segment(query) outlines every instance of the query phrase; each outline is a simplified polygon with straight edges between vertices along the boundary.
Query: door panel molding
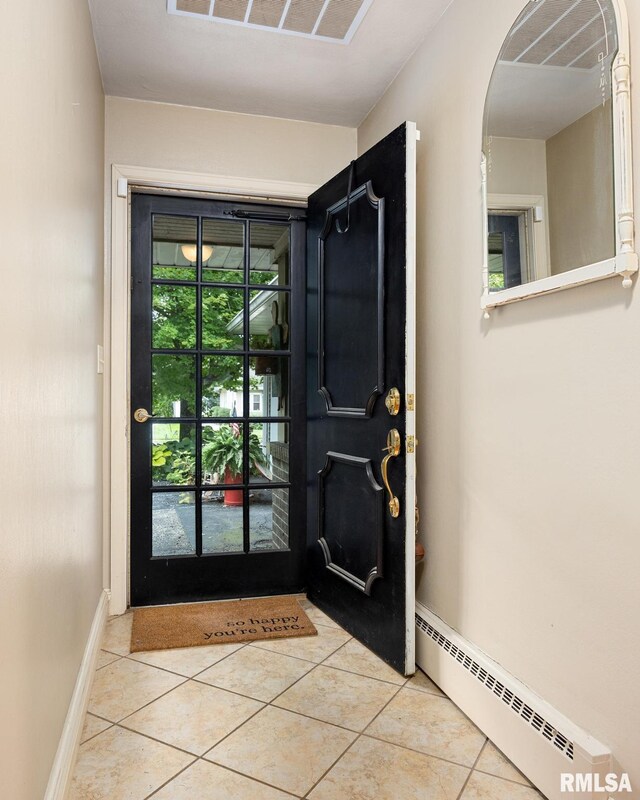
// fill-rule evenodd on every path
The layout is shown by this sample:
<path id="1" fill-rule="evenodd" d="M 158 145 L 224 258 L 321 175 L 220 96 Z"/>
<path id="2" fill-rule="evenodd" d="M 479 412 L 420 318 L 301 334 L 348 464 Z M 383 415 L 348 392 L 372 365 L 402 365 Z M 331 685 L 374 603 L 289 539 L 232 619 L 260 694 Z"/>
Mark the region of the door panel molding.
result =
<path id="1" fill-rule="evenodd" d="M 336 452 L 328 451 L 324 468 L 318 472 L 319 520 L 319 542 L 325 559 L 326 567 L 345 581 L 369 596 L 373 585 L 378 578 L 383 578 L 384 505 L 383 499 L 384 490 L 375 478 L 371 459 Z M 359 521 L 363 529 L 364 538 L 369 534 L 372 540 L 371 551 L 376 563 L 364 571 L 364 578 L 357 576 L 334 561 L 325 525 L 325 504 L 327 479 L 336 464 L 342 464 L 365 471 L 363 488 L 370 491 L 370 499 L 371 507 L 368 515 L 364 506 L 364 497 L 359 498 L 361 513 Z M 356 547 L 358 538 L 356 534 L 352 539 Z M 371 516 L 375 521 L 371 527 Z M 349 553 L 345 558 L 349 561 Z"/>
<path id="2" fill-rule="evenodd" d="M 112 164 L 111 169 L 110 205 L 111 227 L 106 249 L 104 286 L 105 292 L 104 323 L 104 413 L 103 444 L 105 456 L 103 489 L 104 503 L 104 585 L 110 593 L 109 615 L 123 614 L 128 606 L 129 561 L 129 491 L 130 409 L 129 392 L 130 311 L 129 292 L 131 278 L 129 236 L 130 185 L 162 191 L 190 192 L 227 199 L 243 198 L 280 204 L 291 202 L 306 206 L 307 198 L 318 187 L 313 184 L 180 171 L 121 164 Z M 124 183 L 124 192 L 119 190 Z"/>
<path id="3" fill-rule="evenodd" d="M 385 385 L 384 362 L 384 346 L 385 336 L 384 313 L 384 248 L 385 232 L 384 199 L 375 194 L 371 181 L 367 181 L 327 209 L 324 227 L 318 239 L 319 288 L 318 295 L 318 390 L 324 400 L 328 416 L 366 419 L 371 416 L 376 400 L 384 391 Z M 327 296 L 327 274 L 329 262 L 327 255 L 329 236 L 339 237 L 344 235 L 338 228 L 338 214 L 350 205 L 352 209 L 360 199 L 366 199 L 368 207 L 375 212 L 377 228 L 376 240 L 377 246 L 375 269 L 375 287 L 377 294 L 377 313 L 373 338 L 376 349 L 376 372 L 371 381 L 372 387 L 366 397 L 359 398 L 351 405 L 335 403 L 336 389 L 332 393 L 326 367 L 327 346 L 337 345 L 338 335 L 327 338 L 327 318 L 332 316 L 331 304 Z M 341 293 L 333 291 L 333 295 L 337 304 L 341 301 Z M 337 288 L 334 282 L 332 289 Z"/>

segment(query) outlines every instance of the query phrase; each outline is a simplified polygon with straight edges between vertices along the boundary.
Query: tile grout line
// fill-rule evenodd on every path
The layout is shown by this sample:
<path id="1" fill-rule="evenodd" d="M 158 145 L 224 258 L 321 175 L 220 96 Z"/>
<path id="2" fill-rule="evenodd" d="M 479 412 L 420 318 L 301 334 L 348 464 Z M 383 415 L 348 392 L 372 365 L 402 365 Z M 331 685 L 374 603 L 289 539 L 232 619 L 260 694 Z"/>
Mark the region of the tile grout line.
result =
<path id="1" fill-rule="evenodd" d="M 116 725 L 114 723 L 109 723 L 108 727 L 96 733 L 84 740 L 79 743 L 79 747 L 91 741 L 101 734 L 106 732 Z M 108 720 L 103 720 L 106 721 Z"/>
<path id="2" fill-rule="evenodd" d="M 148 800 L 159 792 L 169 784 L 181 775 L 192 767 L 200 758 L 195 758 L 192 762 L 187 765 L 182 769 L 163 783 L 149 794 L 144 796 L 143 800 Z"/>
<path id="3" fill-rule="evenodd" d="M 207 759 L 202 755 L 196 755 L 188 751 L 183 750 L 167 743 L 137 731 L 130 731 L 163 745 L 167 746 L 192 757 L 194 759 L 190 763 L 158 787 L 149 795 L 145 796 L 144 800 L 151 798 L 182 774 L 193 767 L 198 762 L 202 762 L 233 773 L 241 777 L 289 795 L 297 800 L 297 796 L 258 778 L 253 777 L 227 766 Z M 121 727 L 117 725 L 113 727 Z"/>
<path id="4" fill-rule="evenodd" d="M 196 754 L 183 748 L 152 736 L 151 734 L 146 733 L 132 729 L 120 723 L 116 723 L 112 726 L 119 728 L 124 731 L 138 735 L 144 738 L 189 756 L 195 759 L 200 757 Z"/>
<path id="5" fill-rule="evenodd" d="M 485 735 L 485 740 L 465 780 L 458 795 L 456 800 L 462 800 L 463 795 L 472 776 L 476 765 L 485 749 L 489 740 Z"/>
<path id="6" fill-rule="evenodd" d="M 415 754 L 440 761 L 450 765 L 460 767 L 471 771 L 474 767 L 455 761 L 430 753 L 415 749 L 399 743 L 388 740 L 367 732 L 365 728 L 361 735 L 381 743 L 391 745 Z"/>
<path id="7" fill-rule="evenodd" d="M 123 658 L 136 663 L 176 675 L 180 677 L 184 677 L 189 681 L 208 669 L 225 660 L 248 645 L 243 643 L 232 652 L 225 655 L 217 661 L 215 661 L 197 672 L 192 676 L 185 676 L 184 674 L 168 668 L 158 666 L 134 657 L 135 654 L 131 653 Z M 162 651 L 140 651 L 143 652 L 164 652 Z"/>
<path id="8" fill-rule="evenodd" d="M 110 724 L 111 725 L 113 725 L 118 724 L 92 711 L 87 711 L 85 715 L 85 722 L 88 715 L 90 715 Z"/>
<path id="9" fill-rule="evenodd" d="M 114 724 L 118 725 L 148 706 L 166 696 L 190 680 L 187 678 L 181 681 L 180 683 L 159 695 L 153 699 L 137 708 L 133 711 L 114 721 L 105 718 L 106 721 L 110 721 Z M 185 677 L 183 676 L 176 676 L 177 677 Z"/>
<path id="10" fill-rule="evenodd" d="M 274 701 L 280 697 L 287 691 L 304 678 L 309 675 L 328 658 L 344 646 L 345 645 L 341 645 L 337 650 L 326 656 L 326 658 L 321 662 L 310 662 L 303 659 L 297 659 L 299 660 L 303 660 L 307 663 L 313 664 L 312 668 L 310 669 L 291 684 L 280 692 L 269 701 L 268 702 L 262 701 L 264 704 L 263 708 L 258 710 L 257 714 L 265 708 L 271 706 L 280 710 L 288 711 L 288 709 L 283 709 L 278 706 L 273 706 Z M 220 744 L 225 739 L 232 733 L 236 731 L 252 718 L 255 714 L 254 714 L 239 726 L 218 742 L 214 745 L 206 752 L 208 753 Z M 307 716 L 301 714 L 298 716 Z M 315 719 L 310 717 L 306 717 L 310 719 Z M 247 695 L 239 695 L 245 697 Z M 291 713 L 297 713 L 295 712 L 288 712 Z"/>
<path id="11" fill-rule="evenodd" d="M 510 778 L 503 777 L 479 768 L 475 766 L 472 771 L 504 781 L 509 782 L 527 789 L 531 789 L 539 793 L 539 789 L 529 782 L 527 783 L 523 783 Z M 490 739 L 487 739 L 487 743 L 492 743 Z M 515 765 L 511 765 L 516 769 Z M 529 780 L 525 778 L 525 780 Z"/>
<path id="12" fill-rule="evenodd" d="M 224 765 L 218 762 L 211 761 L 203 756 L 199 759 L 207 763 L 228 771 L 246 779 L 260 784 L 283 793 L 299 800 L 299 796 L 295 795 L 291 792 L 273 784 L 271 784 L 264 780 L 247 774 L 227 765 Z"/>
<path id="13" fill-rule="evenodd" d="M 255 640 L 251 642 L 248 642 L 246 646 L 253 646 L 263 650 L 281 655 L 287 655 L 287 656 L 312 663 L 316 665 L 321 664 L 345 646 L 350 641 L 354 638 L 343 629 L 330 628 L 329 626 L 321 626 L 331 630 L 339 630 L 345 633 L 349 636 L 349 639 L 338 647 L 319 662 L 313 661 L 310 659 L 299 656 L 294 656 L 287 653 L 282 653 L 260 644 L 260 642 L 267 641 L 269 640 Z M 308 637 L 295 637 L 298 638 L 310 638 Z"/>
<path id="14" fill-rule="evenodd" d="M 304 796 L 304 798 L 308 798 L 310 794 L 326 777 L 329 773 L 346 755 L 364 735 L 364 731 L 357 733 L 356 737 L 351 743 L 343 752 L 330 766 L 323 774 L 317 782 L 308 790 Z M 365 728 L 369 727 L 375 720 L 387 707 L 402 689 L 402 686 L 399 686 L 396 691 L 382 707 L 373 717 Z"/>
<path id="15" fill-rule="evenodd" d="M 349 639 L 329 654 L 319 662 L 314 662 L 314 667 L 308 671 L 289 686 L 269 701 L 268 705 L 272 706 L 281 710 L 289 711 L 291 713 L 298 713 L 290 711 L 290 709 L 283 709 L 282 707 L 273 705 L 273 703 L 294 686 L 317 669 L 319 666 L 323 666 L 327 660 L 344 648 L 354 637 L 350 637 Z M 303 714 L 299 716 L 304 716 L 310 719 L 316 719 Z M 315 720 L 319 722 L 323 720 Z M 341 627 L 340 630 L 344 630 Z M 344 728 L 346 730 L 350 729 Z"/>
<path id="16" fill-rule="evenodd" d="M 331 664 L 326 663 L 327 660 L 338 654 L 339 651 L 344 645 L 342 647 L 322 662 L 319 664 L 338 671 L 367 678 L 392 686 L 403 688 L 406 686 L 406 681 L 402 684 L 395 683 L 391 681 L 380 678 L 374 677 L 370 675 L 366 675 L 362 672 L 358 672 Z"/>
<path id="17" fill-rule="evenodd" d="M 216 662 L 212 665 L 201 672 L 192 679 L 201 684 L 210 686 L 248 699 L 253 699 L 266 705 L 264 706 L 272 705 L 274 702 L 291 688 L 304 678 L 309 675 L 319 666 L 323 665 L 325 661 L 340 650 L 345 644 L 339 646 L 337 650 L 327 655 L 323 661 L 319 662 L 315 662 L 280 653 L 275 653 L 275 651 L 267 651 L 286 658 L 291 658 L 299 661 L 303 661 L 306 664 L 312 664 L 311 668 L 285 688 L 269 700 L 264 700 L 247 695 L 235 690 L 213 684 L 208 683 L 198 678 L 199 675 L 221 662 Z M 256 648 L 262 652 L 266 652 L 264 648 Z M 282 710 L 289 710 L 287 709 L 283 709 L 279 706 L 273 706 Z M 245 646 L 249 647 L 252 645 L 248 644 Z M 234 655 L 232 652 L 228 657 Z M 311 719 L 315 718 L 309 717 Z"/>

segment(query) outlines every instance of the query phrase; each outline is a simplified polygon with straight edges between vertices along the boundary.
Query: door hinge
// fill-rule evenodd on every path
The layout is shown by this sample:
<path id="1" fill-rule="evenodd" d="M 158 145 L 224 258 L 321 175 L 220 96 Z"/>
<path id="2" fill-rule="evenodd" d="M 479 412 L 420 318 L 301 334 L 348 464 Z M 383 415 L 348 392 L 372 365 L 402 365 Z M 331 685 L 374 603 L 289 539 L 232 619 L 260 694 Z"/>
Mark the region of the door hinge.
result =
<path id="1" fill-rule="evenodd" d="M 406 440 L 406 453 L 414 453 L 416 447 L 418 443 L 417 439 L 412 435 L 407 435 Z"/>
<path id="2" fill-rule="evenodd" d="M 414 411 L 415 409 L 415 395 L 413 394 L 407 394 L 406 405 L 408 411 Z"/>

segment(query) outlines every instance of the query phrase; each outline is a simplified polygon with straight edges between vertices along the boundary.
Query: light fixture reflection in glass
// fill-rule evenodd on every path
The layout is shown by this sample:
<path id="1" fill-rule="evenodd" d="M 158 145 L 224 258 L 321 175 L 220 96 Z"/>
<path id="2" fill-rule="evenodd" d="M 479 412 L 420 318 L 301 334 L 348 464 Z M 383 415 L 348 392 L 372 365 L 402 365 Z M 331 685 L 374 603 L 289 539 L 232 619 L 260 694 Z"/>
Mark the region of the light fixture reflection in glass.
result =
<path id="1" fill-rule="evenodd" d="M 192 263 L 195 263 L 197 259 L 197 245 L 193 244 L 181 245 L 180 247 L 182 254 L 186 260 Z M 213 253 L 213 246 L 202 245 L 202 259 L 203 263 L 207 262 Z"/>

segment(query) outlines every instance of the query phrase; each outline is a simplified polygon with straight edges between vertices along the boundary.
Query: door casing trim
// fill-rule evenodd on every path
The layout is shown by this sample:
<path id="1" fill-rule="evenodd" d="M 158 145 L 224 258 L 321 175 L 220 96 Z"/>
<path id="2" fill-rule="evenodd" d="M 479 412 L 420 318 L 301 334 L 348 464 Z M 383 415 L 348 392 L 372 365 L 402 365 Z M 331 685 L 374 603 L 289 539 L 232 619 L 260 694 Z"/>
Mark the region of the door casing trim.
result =
<path id="1" fill-rule="evenodd" d="M 407 121 L 406 155 L 406 297 L 405 368 L 405 427 L 407 442 L 411 436 L 417 444 L 416 430 L 417 364 L 416 342 L 417 330 L 417 146 L 420 136 L 416 123 Z M 406 475 L 405 479 L 406 527 L 405 562 L 406 581 L 405 590 L 405 633 L 406 639 L 405 667 L 408 674 L 415 672 L 415 614 L 416 570 L 415 551 L 417 528 L 416 519 L 418 512 L 416 455 L 408 450 L 405 442 Z M 406 400 L 411 394 L 415 401 L 409 405 Z"/>
<path id="2" fill-rule="evenodd" d="M 315 184 L 177 171 L 155 168 L 113 164 L 111 168 L 110 207 L 110 232 L 106 237 L 104 289 L 104 425 L 103 436 L 104 458 L 103 496 L 104 552 L 104 585 L 110 592 L 109 615 L 123 614 L 128 607 L 129 589 L 129 456 L 130 386 L 129 374 L 130 322 L 130 190 L 126 197 L 118 196 L 118 180 L 126 180 L 126 184 L 167 190 L 203 192 L 220 196 L 245 196 L 260 201 L 288 203 L 306 201 L 309 195 L 318 188 Z"/>

